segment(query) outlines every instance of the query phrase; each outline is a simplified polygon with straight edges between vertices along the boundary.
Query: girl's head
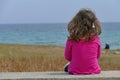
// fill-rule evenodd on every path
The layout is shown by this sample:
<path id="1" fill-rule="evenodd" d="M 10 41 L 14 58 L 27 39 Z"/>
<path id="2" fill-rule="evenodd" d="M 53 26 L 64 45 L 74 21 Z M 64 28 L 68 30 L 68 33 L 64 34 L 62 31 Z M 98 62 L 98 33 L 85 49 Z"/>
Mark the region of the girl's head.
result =
<path id="1" fill-rule="evenodd" d="M 69 35 L 68 39 L 75 41 L 83 40 L 87 41 L 91 40 L 94 36 L 97 36 L 101 34 L 101 27 L 99 22 L 98 19 L 97 20 L 95 13 L 88 9 L 83 9 L 79 11 L 73 18 L 69 23 L 68 25 L 68 29 Z"/>

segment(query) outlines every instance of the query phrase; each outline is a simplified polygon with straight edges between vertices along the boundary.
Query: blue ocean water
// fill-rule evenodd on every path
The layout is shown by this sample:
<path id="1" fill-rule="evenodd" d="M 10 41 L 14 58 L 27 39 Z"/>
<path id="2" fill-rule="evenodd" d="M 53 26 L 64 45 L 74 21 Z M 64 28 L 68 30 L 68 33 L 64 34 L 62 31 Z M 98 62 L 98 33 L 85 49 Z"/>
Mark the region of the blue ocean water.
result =
<path id="1" fill-rule="evenodd" d="M 0 24 L 0 44 L 22 44 L 39 45 L 50 45 L 61 46 L 65 46 L 65 43 L 68 35 L 67 28 L 67 23 L 43 23 L 39 24 Z M 113 49 L 120 49 L 120 23 L 102 23 L 102 34 L 100 36 L 102 44 L 103 49 L 104 47 L 106 42 L 110 44 L 110 48 Z"/>

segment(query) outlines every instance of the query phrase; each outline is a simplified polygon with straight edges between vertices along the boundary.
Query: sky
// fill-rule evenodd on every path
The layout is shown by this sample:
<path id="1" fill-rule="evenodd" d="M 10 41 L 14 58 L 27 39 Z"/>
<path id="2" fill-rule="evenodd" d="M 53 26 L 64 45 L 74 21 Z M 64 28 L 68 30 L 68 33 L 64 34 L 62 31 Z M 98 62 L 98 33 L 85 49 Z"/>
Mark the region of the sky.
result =
<path id="1" fill-rule="evenodd" d="M 1 24 L 12 23 L 66 23 L 70 21 L 78 11 L 82 8 L 88 8 L 94 11 L 100 22 L 120 22 L 120 0 L 0 0 L 0 22 Z"/>

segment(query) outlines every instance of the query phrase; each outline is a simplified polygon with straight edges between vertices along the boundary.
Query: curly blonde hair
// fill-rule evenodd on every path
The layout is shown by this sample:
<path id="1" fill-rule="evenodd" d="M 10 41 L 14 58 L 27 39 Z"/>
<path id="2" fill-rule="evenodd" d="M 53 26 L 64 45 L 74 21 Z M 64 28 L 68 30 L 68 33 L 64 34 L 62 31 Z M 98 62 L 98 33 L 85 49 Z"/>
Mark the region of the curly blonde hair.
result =
<path id="1" fill-rule="evenodd" d="M 101 34 L 101 27 L 100 23 L 96 17 L 97 16 L 93 13 L 95 12 L 93 12 L 89 9 L 81 9 L 73 18 L 69 23 L 68 26 L 68 30 L 69 34 L 68 39 L 70 40 L 77 41 L 77 42 L 81 40 L 89 41 L 90 40 L 95 36 L 97 36 Z"/>

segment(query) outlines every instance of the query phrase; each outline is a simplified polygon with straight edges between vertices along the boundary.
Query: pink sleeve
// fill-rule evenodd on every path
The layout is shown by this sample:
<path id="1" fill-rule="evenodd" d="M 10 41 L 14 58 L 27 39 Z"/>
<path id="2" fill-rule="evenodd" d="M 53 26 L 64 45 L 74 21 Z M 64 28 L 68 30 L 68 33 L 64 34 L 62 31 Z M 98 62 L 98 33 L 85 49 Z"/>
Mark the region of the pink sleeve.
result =
<path id="1" fill-rule="evenodd" d="M 68 59 L 66 60 L 71 61 L 72 54 L 71 56 L 72 48 L 71 41 L 69 40 L 67 40 L 65 48 L 65 52 L 64 53 L 65 59 Z"/>
<path id="2" fill-rule="evenodd" d="M 99 60 L 101 53 L 101 46 L 99 45 L 98 49 L 98 53 L 97 57 Z"/>
<path id="3" fill-rule="evenodd" d="M 97 58 L 99 59 L 101 55 L 101 43 L 99 39 L 98 42 L 98 51 Z"/>

